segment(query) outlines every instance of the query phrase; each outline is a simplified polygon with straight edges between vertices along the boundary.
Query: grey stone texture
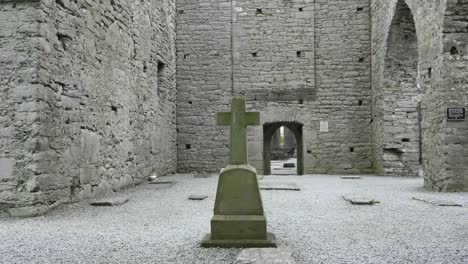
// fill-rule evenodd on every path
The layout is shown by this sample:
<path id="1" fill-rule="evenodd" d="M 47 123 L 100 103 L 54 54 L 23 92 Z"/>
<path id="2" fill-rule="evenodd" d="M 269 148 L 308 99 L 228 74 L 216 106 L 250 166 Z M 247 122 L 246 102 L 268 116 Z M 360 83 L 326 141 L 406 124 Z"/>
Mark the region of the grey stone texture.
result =
<path id="1" fill-rule="evenodd" d="M 65 198 L 71 201 L 102 195 L 110 191 L 142 182 L 152 174 L 164 175 L 176 171 L 175 80 L 175 2 L 171 0 L 133 1 L 117 0 L 113 1 L 65 0 L 7 1 L 1 0 L 0 7 L 0 102 L 0 164 L 14 164 L 13 171 L 0 169 L 0 209 L 29 205 L 50 204 Z"/>
<path id="2" fill-rule="evenodd" d="M 177 78 L 178 170 L 182 172 L 215 172 L 227 162 L 227 132 L 215 127 L 214 113 L 226 108 L 230 97 L 234 95 L 243 94 L 247 97 L 248 109 L 261 112 L 262 125 L 277 122 L 297 122 L 303 125 L 304 173 L 372 173 L 371 112 L 370 50 L 370 12 L 368 0 L 343 1 L 339 0 L 261 1 L 199 1 L 177 0 Z M 249 131 L 249 161 L 262 175 L 263 171 L 263 127 L 257 127 Z M 320 121 L 329 121 L 329 132 L 320 132 Z"/>
<path id="3" fill-rule="evenodd" d="M 467 121 L 446 121 L 446 107 L 466 107 L 466 58 L 465 53 L 467 48 L 466 33 L 466 20 L 468 16 L 468 1 L 464 0 L 405 0 L 371 0 L 372 24 L 372 48 L 373 124 L 374 162 L 377 174 L 415 175 L 417 168 L 417 153 L 421 153 L 422 166 L 426 187 L 440 191 L 468 191 L 467 160 L 468 125 Z M 400 27 L 394 26 L 395 18 L 404 17 Z M 420 146 L 417 138 L 420 129 Z M 420 116 L 416 106 L 420 104 Z M 388 94 L 399 94 L 392 97 Z M 397 41 L 398 37 L 404 41 Z"/>
<path id="4" fill-rule="evenodd" d="M 446 107 L 467 107 L 467 86 L 468 0 L 268 0 L 249 1 L 179 0 L 115 1 L 65 0 L 0 0 L 0 210 L 53 204 L 57 201 L 72 201 L 103 195 L 112 190 L 140 183 L 153 173 L 162 176 L 175 171 L 205 174 L 219 171 L 228 159 L 228 131 L 215 125 L 215 113 L 227 108 L 232 95 L 246 95 L 248 110 L 261 112 L 262 125 L 249 131 L 249 161 L 261 175 L 265 172 L 263 143 L 270 134 L 264 127 L 285 124 L 300 125 L 296 137 L 299 173 L 413 175 L 423 174 L 426 188 L 441 191 L 468 191 L 468 121 L 446 121 Z"/>

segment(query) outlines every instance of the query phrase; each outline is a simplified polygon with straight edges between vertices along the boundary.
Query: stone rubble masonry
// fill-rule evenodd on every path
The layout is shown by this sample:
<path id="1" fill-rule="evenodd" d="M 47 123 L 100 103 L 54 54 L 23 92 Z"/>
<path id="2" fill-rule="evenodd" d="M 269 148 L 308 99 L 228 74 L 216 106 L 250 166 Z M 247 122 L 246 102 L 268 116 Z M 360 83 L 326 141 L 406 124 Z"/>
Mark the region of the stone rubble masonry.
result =
<path id="1" fill-rule="evenodd" d="M 395 48 L 387 46 L 393 42 L 387 42 L 396 6 L 406 4 L 410 9 L 415 25 L 417 39 L 418 61 L 418 69 L 415 75 L 414 70 L 407 72 L 417 77 L 417 83 L 419 87 L 419 96 L 421 103 L 422 156 L 425 187 L 439 191 L 468 191 L 468 162 L 468 146 L 467 121 L 450 122 L 445 119 L 447 107 L 467 107 L 466 94 L 466 59 L 467 41 L 468 1 L 464 0 L 455 1 L 451 0 L 371 0 L 372 26 L 372 49 L 373 123 L 373 131 L 374 157 L 376 172 L 380 174 L 397 170 L 394 165 L 388 166 L 385 149 L 389 139 L 387 118 L 393 118 L 386 108 L 390 103 L 386 97 L 385 84 L 394 77 L 393 83 L 404 83 L 405 81 L 401 74 L 395 74 L 398 70 L 405 71 L 409 69 L 404 66 L 393 73 L 385 67 L 386 52 Z M 398 149 L 402 145 L 389 147 L 405 152 L 408 150 L 404 148 Z M 409 93 L 403 89 L 399 91 L 404 97 Z M 414 125 L 415 117 L 407 120 Z M 403 133 L 396 131 L 393 136 Z M 397 131 L 400 127 L 392 127 Z"/>
<path id="2" fill-rule="evenodd" d="M 60 200 L 76 201 L 84 198 L 98 196 L 120 188 L 140 183 L 155 172 L 159 175 L 175 172 L 177 160 L 176 150 L 175 21 L 175 0 L 130 1 L 50 0 L 9 1 L 1 0 L 0 7 L 0 126 L 0 210 L 14 207 L 53 203 Z"/>
<path id="3" fill-rule="evenodd" d="M 227 130 L 215 124 L 215 113 L 227 108 L 229 100 L 233 95 L 243 94 L 247 97 L 248 111 L 260 111 L 262 125 L 277 122 L 297 122 L 303 125 L 304 154 L 305 173 L 373 173 L 372 161 L 371 122 L 370 39 L 370 11 L 369 0 L 304 0 L 284 1 L 278 0 L 242 1 L 199 1 L 177 0 L 177 84 L 178 170 L 182 172 L 215 172 L 227 164 L 228 145 Z M 249 160 L 259 173 L 263 174 L 263 127 L 249 128 Z M 320 121 L 329 121 L 329 132 L 320 132 Z"/>

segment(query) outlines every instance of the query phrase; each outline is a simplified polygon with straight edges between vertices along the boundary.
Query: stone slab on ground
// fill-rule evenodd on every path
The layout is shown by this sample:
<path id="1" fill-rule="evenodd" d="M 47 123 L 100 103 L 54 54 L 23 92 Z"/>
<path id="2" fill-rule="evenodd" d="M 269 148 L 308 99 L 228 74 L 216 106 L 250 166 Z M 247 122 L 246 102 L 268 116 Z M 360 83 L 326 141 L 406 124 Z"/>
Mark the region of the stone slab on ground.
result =
<path id="1" fill-rule="evenodd" d="M 158 180 L 154 181 L 147 182 L 149 183 L 147 184 L 159 184 L 163 185 L 165 184 L 169 185 L 173 185 L 177 183 L 177 181 L 167 181 Z"/>
<path id="2" fill-rule="evenodd" d="M 261 191 L 262 190 L 282 190 L 295 191 L 299 191 L 301 190 L 297 183 L 291 182 L 261 182 L 259 183 Z"/>
<path id="3" fill-rule="evenodd" d="M 249 248 L 251 249 L 246 249 L 242 251 L 237 258 L 235 263 L 238 264 L 294 264 L 296 263 L 289 252 L 283 248 Z"/>
<path id="4" fill-rule="evenodd" d="M 341 179 L 362 179 L 362 177 L 360 176 L 340 176 Z"/>
<path id="5" fill-rule="evenodd" d="M 380 202 L 372 198 L 367 197 L 362 195 L 343 195 L 342 197 L 344 200 L 349 202 L 354 205 L 372 205 L 380 203 Z"/>
<path id="6" fill-rule="evenodd" d="M 201 174 L 197 175 L 194 175 L 194 178 L 209 178 L 213 175 L 205 174 Z"/>
<path id="7" fill-rule="evenodd" d="M 209 197 L 206 195 L 199 195 L 193 194 L 191 195 L 190 195 L 188 199 L 191 200 L 203 200 Z"/>
<path id="8" fill-rule="evenodd" d="M 12 208 L 8 210 L 8 213 L 13 217 L 34 217 L 41 216 L 46 214 L 50 211 L 50 207 L 47 205 L 40 205 L 38 206 L 33 206 L 16 208 Z"/>
<path id="9" fill-rule="evenodd" d="M 95 206 L 118 206 L 127 203 L 129 200 L 129 198 L 125 196 L 121 196 L 119 197 L 114 197 L 104 198 L 90 202 L 90 205 Z"/>
<path id="10" fill-rule="evenodd" d="M 439 200 L 428 198 L 426 198 L 412 197 L 413 200 L 421 201 L 427 203 L 438 206 L 447 206 L 462 207 L 462 205 L 452 201 L 443 200 Z"/>

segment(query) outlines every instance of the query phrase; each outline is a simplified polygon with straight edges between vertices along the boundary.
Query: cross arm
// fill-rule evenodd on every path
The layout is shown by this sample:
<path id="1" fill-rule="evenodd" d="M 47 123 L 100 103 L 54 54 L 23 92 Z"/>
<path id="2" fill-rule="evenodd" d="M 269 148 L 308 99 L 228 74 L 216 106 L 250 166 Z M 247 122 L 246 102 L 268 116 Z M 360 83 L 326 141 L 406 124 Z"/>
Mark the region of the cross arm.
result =
<path id="1" fill-rule="evenodd" d="M 246 116 L 245 121 L 246 121 L 246 125 L 260 125 L 260 113 L 258 112 L 249 112 L 245 114 L 247 115 Z"/>
<path id="2" fill-rule="evenodd" d="M 219 112 L 221 113 L 217 113 L 217 125 L 222 126 L 230 125 L 231 123 L 231 113 L 229 112 Z"/>

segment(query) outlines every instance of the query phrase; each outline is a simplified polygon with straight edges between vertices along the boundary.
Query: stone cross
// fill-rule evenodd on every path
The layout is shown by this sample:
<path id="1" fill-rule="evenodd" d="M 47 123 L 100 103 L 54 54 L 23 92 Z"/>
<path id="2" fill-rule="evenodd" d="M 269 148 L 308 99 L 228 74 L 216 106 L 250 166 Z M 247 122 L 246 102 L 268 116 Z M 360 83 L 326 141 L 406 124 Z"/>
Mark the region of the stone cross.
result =
<path id="1" fill-rule="evenodd" d="M 246 130 L 247 126 L 252 125 L 259 125 L 260 123 L 259 112 L 245 112 L 245 97 L 234 97 L 231 102 L 231 112 L 225 112 L 217 113 L 217 124 L 219 125 L 230 126 L 230 155 L 229 165 L 247 165 L 247 147 Z"/>

